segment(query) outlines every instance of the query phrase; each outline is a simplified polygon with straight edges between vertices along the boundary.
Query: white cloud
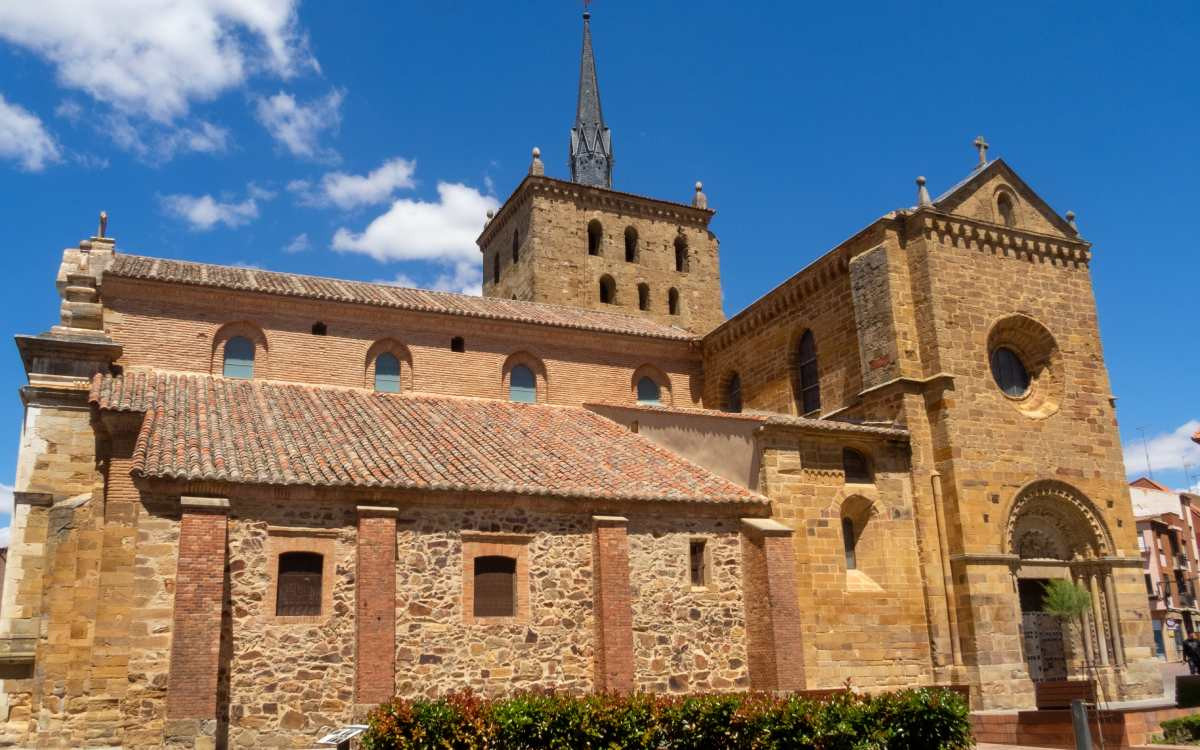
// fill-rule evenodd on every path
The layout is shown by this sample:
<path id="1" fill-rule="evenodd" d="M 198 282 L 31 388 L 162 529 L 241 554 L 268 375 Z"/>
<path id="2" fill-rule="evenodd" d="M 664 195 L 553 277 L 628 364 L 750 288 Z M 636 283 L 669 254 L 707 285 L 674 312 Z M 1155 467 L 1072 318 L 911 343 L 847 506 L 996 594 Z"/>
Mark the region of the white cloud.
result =
<path id="1" fill-rule="evenodd" d="M 21 168 L 27 171 L 40 171 L 50 164 L 61 160 L 61 150 L 52 136 L 46 131 L 40 118 L 16 104 L 10 104 L 0 93 L 0 158 L 15 160 Z"/>
<path id="2" fill-rule="evenodd" d="M 364 253 L 380 261 L 411 260 L 430 260 L 451 263 L 479 263 L 479 253 L 475 240 L 484 226 L 487 211 L 498 208 L 498 200 L 464 184 L 440 182 L 437 186 L 439 198 L 436 202 L 407 199 L 395 200 L 388 211 L 372 220 L 362 232 L 356 233 L 344 227 L 335 232 L 332 243 L 334 249 L 339 251 Z"/>
<path id="3" fill-rule="evenodd" d="M 354 175 L 338 172 L 327 174 L 321 180 L 320 193 L 313 197 L 318 202 L 328 202 L 346 211 L 359 206 L 384 203 L 390 200 L 396 190 L 414 187 L 415 161 L 401 158 L 395 158 L 384 162 L 381 166 L 364 176 Z"/>
<path id="4" fill-rule="evenodd" d="M 124 113 L 148 117 L 165 124 L 187 114 L 191 101 L 209 101 L 224 91 L 239 86 L 252 74 L 263 71 L 287 78 L 303 68 L 317 69 L 297 22 L 298 0 L 40 0 L 36 2 L 0 2 L 0 38 L 39 54 L 54 66 L 61 85 L 82 91 Z"/>
<path id="5" fill-rule="evenodd" d="M 310 241 L 307 233 L 301 233 L 293 238 L 283 249 L 283 252 L 291 254 L 305 252 L 310 248 Z"/>
<path id="6" fill-rule="evenodd" d="M 482 270 L 479 262 L 473 263 L 460 262 L 454 264 L 452 272 L 439 274 L 431 283 L 423 283 L 406 274 L 400 273 L 390 280 L 381 280 L 376 282 L 402 287 L 431 289 L 437 291 L 447 291 L 476 296 L 480 296 L 482 292 Z"/>
<path id="7" fill-rule="evenodd" d="M 1188 464 L 1193 471 L 1200 467 L 1200 445 L 1193 442 L 1190 438 L 1200 427 L 1200 420 L 1193 419 L 1186 422 L 1171 432 L 1150 436 L 1144 441 L 1139 438 L 1124 445 L 1124 460 L 1129 477 L 1148 474 L 1151 468 L 1154 472 L 1181 470 Z M 1149 454 L 1150 468 L 1146 466 L 1147 450 Z"/>
<path id="8" fill-rule="evenodd" d="M 192 152 L 199 153 L 219 153 L 228 150 L 229 130 L 203 120 L 197 121 L 192 125 L 168 127 L 136 122 L 125 116 L 114 114 L 102 119 L 101 129 L 120 147 L 153 164 L 160 164 L 170 160 L 180 153 Z"/>
<path id="9" fill-rule="evenodd" d="M 248 198 L 238 203 L 218 201 L 208 194 L 197 196 L 175 194 L 162 197 L 163 207 L 168 213 L 183 219 L 188 222 L 193 230 L 206 231 L 221 223 L 231 228 L 243 225 L 258 217 L 259 213 L 257 204 L 254 198 Z"/>
<path id="10" fill-rule="evenodd" d="M 336 159 L 336 152 L 320 147 L 319 140 L 324 131 L 336 131 L 340 124 L 340 108 L 344 95 L 343 91 L 335 89 L 326 96 L 307 104 L 300 103 L 291 95 L 281 91 L 273 96 L 257 98 L 255 105 L 257 118 L 270 134 L 295 156 L 329 161 Z"/>

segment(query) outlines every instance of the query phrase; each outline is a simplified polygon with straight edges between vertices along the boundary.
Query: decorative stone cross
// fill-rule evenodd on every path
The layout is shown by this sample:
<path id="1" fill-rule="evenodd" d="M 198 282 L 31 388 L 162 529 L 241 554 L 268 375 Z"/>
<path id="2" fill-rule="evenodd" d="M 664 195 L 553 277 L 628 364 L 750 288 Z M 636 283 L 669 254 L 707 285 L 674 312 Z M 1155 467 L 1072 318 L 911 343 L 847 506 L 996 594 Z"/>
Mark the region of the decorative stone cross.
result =
<path id="1" fill-rule="evenodd" d="M 972 144 L 977 148 L 979 155 L 979 163 L 982 167 L 987 161 L 986 153 L 990 145 L 985 141 L 983 136 L 979 134 Z"/>
<path id="2" fill-rule="evenodd" d="M 105 238 L 108 217 L 106 211 L 101 211 L 99 217 L 99 223 L 98 238 Z"/>

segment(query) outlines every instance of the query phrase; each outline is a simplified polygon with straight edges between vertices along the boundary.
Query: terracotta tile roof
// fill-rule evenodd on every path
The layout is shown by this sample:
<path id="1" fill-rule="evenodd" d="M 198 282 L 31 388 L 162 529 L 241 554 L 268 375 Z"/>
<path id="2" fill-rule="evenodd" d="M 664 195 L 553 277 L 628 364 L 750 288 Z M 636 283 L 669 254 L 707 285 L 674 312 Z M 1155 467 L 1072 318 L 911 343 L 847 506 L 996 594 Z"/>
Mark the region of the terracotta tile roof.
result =
<path id="1" fill-rule="evenodd" d="M 1151 489 L 1164 492 L 1171 492 L 1170 488 L 1148 477 L 1140 477 L 1129 484 L 1133 487 L 1138 487 L 1146 489 Z"/>
<path id="2" fill-rule="evenodd" d="M 688 340 L 695 338 L 691 332 L 634 315 L 542 303 L 481 297 L 372 283 L 124 254 L 118 254 L 105 272 L 106 276 L 167 282 L 393 308 L 416 311 L 511 321 L 667 339 Z"/>
<path id="3" fill-rule="evenodd" d="M 688 416 L 703 416 L 755 422 L 763 425 L 793 427 L 815 431 L 853 433 L 906 440 L 911 436 L 905 427 L 875 424 L 866 424 L 828 419 L 818 419 L 762 412 L 749 411 L 736 413 L 707 409 L 682 409 L 649 404 L 639 404 L 635 405 L 611 402 L 584 403 L 585 407 L 617 408 L 621 409 Z"/>
<path id="4" fill-rule="evenodd" d="M 573 498 L 766 504 L 765 498 L 691 463 L 615 423 L 585 409 L 466 398 L 373 393 L 367 390 L 243 380 L 149 370 L 132 370 L 121 376 L 96 376 L 89 399 L 101 410 L 146 412 L 134 452 L 134 474 L 152 478 L 279 485 L 346 486 L 544 495 Z"/>

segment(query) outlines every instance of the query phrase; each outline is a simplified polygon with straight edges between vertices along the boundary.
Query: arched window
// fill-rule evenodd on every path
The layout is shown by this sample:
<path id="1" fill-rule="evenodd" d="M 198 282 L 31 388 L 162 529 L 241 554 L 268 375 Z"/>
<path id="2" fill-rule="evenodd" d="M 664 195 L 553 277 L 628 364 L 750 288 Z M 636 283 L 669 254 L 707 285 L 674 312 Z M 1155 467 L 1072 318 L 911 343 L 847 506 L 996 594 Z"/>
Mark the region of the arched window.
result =
<path id="1" fill-rule="evenodd" d="M 685 272 L 689 270 L 688 244 L 685 236 L 681 234 L 676 236 L 674 243 L 675 255 L 675 266 L 677 272 Z"/>
<path id="2" fill-rule="evenodd" d="M 868 484 L 873 482 L 873 475 L 869 460 L 862 452 L 849 448 L 844 448 L 842 455 L 843 466 L 845 481 L 849 483 L 864 483 Z"/>
<path id="3" fill-rule="evenodd" d="M 590 220 L 587 227 L 588 239 L 588 255 L 600 255 L 603 236 L 603 229 L 600 221 L 596 219 Z"/>
<path id="4" fill-rule="evenodd" d="M 512 557 L 493 555 L 474 557 L 473 594 L 473 612 L 475 617 L 513 617 L 516 613 L 516 560 Z"/>
<path id="5" fill-rule="evenodd" d="M 635 227 L 629 225 L 625 230 L 624 236 L 625 238 L 625 258 L 626 262 L 636 262 L 638 258 L 638 233 Z"/>
<path id="6" fill-rule="evenodd" d="M 856 569 L 856 548 L 857 540 L 854 522 L 851 518 L 846 517 L 842 519 L 842 530 L 846 569 L 851 570 Z"/>
<path id="7" fill-rule="evenodd" d="M 642 404 L 651 404 L 656 405 L 661 403 L 661 387 L 656 381 L 646 375 L 638 380 L 636 389 L 637 393 L 637 403 Z"/>
<path id="8" fill-rule="evenodd" d="M 400 392 L 400 361 L 395 355 L 389 352 L 384 352 L 377 357 L 375 363 L 375 390 L 381 392 Z"/>
<path id="9" fill-rule="evenodd" d="M 313 335 L 323 336 L 327 335 L 327 328 L 326 324 L 320 321 L 315 322 L 310 330 Z"/>
<path id="10" fill-rule="evenodd" d="M 1012 227 L 1016 226 L 1015 208 L 1011 198 L 1005 193 L 1001 193 L 997 198 L 997 207 L 1003 224 L 1008 227 Z"/>
<path id="11" fill-rule="evenodd" d="M 321 614 L 323 556 L 319 554 L 308 552 L 287 552 L 279 555 L 276 598 L 276 616 L 313 616 Z"/>
<path id="12" fill-rule="evenodd" d="M 510 400 L 515 402 L 536 403 L 536 379 L 532 370 L 524 365 L 516 365 L 510 369 L 509 381 Z"/>
<path id="13" fill-rule="evenodd" d="M 645 311 L 650 309 L 649 298 L 649 286 L 645 283 L 639 283 L 637 288 L 638 290 L 638 301 L 640 310 Z"/>
<path id="14" fill-rule="evenodd" d="M 680 315 L 680 306 L 679 293 L 677 289 L 671 288 L 668 294 L 668 310 L 670 315 Z"/>
<path id="15" fill-rule="evenodd" d="M 519 260 L 519 231 L 514 230 L 512 241 L 512 261 L 515 265 Z"/>
<path id="16" fill-rule="evenodd" d="M 249 379 L 253 378 L 253 372 L 255 353 L 254 343 L 248 338 L 241 336 L 234 336 L 227 340 L 224 345 L 223 374 L 226 378 Z"/>
<path id="17" fill-rule="evenodd" d="M 801 410 L 801 414 L 809 414 L 820 410 L 820 394 L 818 364 L 814 337 L 812 331 L 808 329 L 802 336 L 799 342 L 796 354 L 796 388 L 795 399 Z"/>
<path id="18" fill-rule="evenodd" d="M 1012 397 L 1022 397 L 1028 392 L 1030 385 L 1030 376 L 1019 356 L 1012 350 L 1006 347 L 998 347 L 991 355 L 991 369 L 995 381 L 1004 393 Z"/>
<path id="19" fill-rule="evenodd" d="M 742 393 L 739 373 L 734 372 L 727 382 L 723 402 L 724 410 L 733 413 L 740 413 L 742 410 Z"/>
<path id="20" fill-rule="evenodd" d="M 493 283 L 498 283 L 500 279 L 501 269 L 501 261 L 499 252 L 493 257 Z"/>
<path id="21" fill-rule="evenodd" d="M 610 276 L 606 274 L 599 279 L 599 298 L 601 303 L 610 304 L 614 304 L 616 295 L 616 284 L 614 279 Z"/>

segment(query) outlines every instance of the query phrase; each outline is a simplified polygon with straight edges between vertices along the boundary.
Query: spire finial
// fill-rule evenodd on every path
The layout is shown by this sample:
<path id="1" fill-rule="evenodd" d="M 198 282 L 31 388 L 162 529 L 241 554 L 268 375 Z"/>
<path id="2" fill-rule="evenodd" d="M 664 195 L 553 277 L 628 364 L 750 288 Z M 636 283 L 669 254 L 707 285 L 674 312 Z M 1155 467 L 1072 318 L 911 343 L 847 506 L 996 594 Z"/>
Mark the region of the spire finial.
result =
<path id="1" fill-rule="evenodd" d="M 693 206 L 697 208 L 706 209 L 707 207 L 707 198 L 703 191 L 703 185 L 701 181 L 697 181 L 695 184 L 695 193 L 693 199 Z"/>
<path id="2" fill-rule="evenodd" d="M 984 166 L 987 162 L 987 157 L 986 155 L 989 145 L 981 134 L 974 140 L 973 144 L 978 151 L 979 157 L 979 166 Z"/>
<path id="3" fill-rule="evenodd" d="M 540 148 L 535 146 L 532 150 L 532 157 L 529 170 L 529 174 L 534 175 L 544 175 L 544 165 L 540 157 Z"/>
<path id="4" fill-rule="evenodd" d="M 1076 222 L 1076 214 L 1072 210 L 1068 210 L 1065 215 L 1067 222 L 1073 231 L 1078 235 L 1079 231 Z"/>
<path id="5" fill-rule="evenodd" d="M 932 206 L 932 202 L 928 191 L 926 187 L 926 179 L 923 175 L 916 178 L 916 183 L 918 187 L 918 207 Z"/>
<path id="6" fill-rule="evenodd" d="M 605 188 L 612 188 L 613 155 L 610 131 L 603 120 L 589 21 L 590 15 L 585 6 L 582 47 L 576 119 L 570 135 L 569 167 L 572 181 L 582 184 Z"/>
<path id="7" fill-rule="evenodd" d="M 98 238 L 104 238 L 106 233 L 108 217 L 107 212 L 102 210 L 99 215 L 99 219 Z"/>

